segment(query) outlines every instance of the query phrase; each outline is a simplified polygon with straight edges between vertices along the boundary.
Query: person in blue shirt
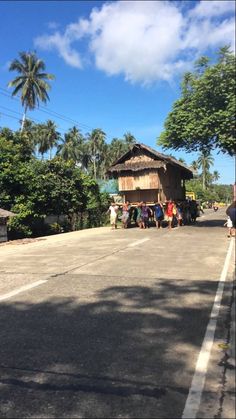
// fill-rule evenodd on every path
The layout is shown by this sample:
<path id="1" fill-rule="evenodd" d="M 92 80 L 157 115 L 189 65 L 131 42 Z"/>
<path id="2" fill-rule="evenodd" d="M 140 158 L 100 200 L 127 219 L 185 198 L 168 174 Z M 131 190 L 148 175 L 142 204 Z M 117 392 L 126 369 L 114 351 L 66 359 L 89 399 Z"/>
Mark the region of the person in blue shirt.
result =
<path id="1" fill-rule="evenodd" d="M 154 212 L 155 216 L 156 226 L 158 229 L 161 228 L 161 225 L 164 218 L 164 213 L 162 204 L 158 202 L 156 202 L 154 208 Z"/>
<path id="2" fill-rule="evenodd" d="M 143 202 L 141 206 L 141 228 L 145 228 L 143 229 L 149 228 L 149 218 L 152 214 L 152 210 L 146 205 L 146 202 Z"/>

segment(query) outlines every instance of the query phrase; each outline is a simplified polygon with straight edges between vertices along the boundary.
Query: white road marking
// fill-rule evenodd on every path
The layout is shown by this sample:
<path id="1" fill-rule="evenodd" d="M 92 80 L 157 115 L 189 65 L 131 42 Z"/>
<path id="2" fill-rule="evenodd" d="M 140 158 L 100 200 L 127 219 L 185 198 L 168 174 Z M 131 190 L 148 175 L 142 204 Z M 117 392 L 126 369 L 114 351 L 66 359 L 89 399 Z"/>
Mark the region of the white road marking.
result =
<path id="1" fill-rule="evenodd" d="M 21 287 L 17 289 L 6 294 L 0 295 L 0 301 L 3 301 L 8 299 L 18 294 L 36 287 L 45 283 L 49 281 L 45 280 L 40 280 L 35 282 Z"/>
<path id="2" fill-rule="evenodd" d="M 147 238 L 144 238 L 139 240 L 138 240 L 128 245 L 128 247 L 133 247 L 143 243 L 151 239 Z"/>
<path id="3" fill-rule="evenodd" d="M 222 295 L 223 295 L 224 283 L 225 282 L 228 270 L 233 247 L 234 241 L 231 241 L 228 249 L 224 265 L 221 274 L 213 306 L 211 313 L 210 318 L 202 345 L 197 362 L 194 375 L 192 381 L 188 396 L 182 416 L 182 419 L 192 419 L 196 418 L 197 413 L 199 409 L 207 371 L 207 368 L 214 339 L 215 331 L 221 303 Z"/>

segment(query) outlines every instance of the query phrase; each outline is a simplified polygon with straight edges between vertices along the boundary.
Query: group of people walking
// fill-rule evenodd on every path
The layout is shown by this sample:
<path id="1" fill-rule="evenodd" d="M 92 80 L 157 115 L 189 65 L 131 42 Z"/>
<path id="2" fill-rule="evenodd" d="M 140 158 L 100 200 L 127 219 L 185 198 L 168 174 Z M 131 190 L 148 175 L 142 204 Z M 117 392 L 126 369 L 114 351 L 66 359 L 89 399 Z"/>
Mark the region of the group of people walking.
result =
<path id="1" fill-rule="evenodd" d="M 170 199 L 164 203 L 156 202 L 153 206 L 149 206 L 144 202 L 140 202 L 135 206 L 131 206 L 130 202 L 126 201 L 121 208 L 122 213 L 120 218 L 121 218 L 123 228 L 127 228 L 133 220 L 140 229 L 145 229 L 150 227 L 150 223 L 154 221 L 158 229 L 162 228 L 163 226 L 167 224 L 169 229 L 175 226 L 181 226 L 184 224 L 190 224 L 191 222 L 195 222 L 200 210 L 197 205 L 196 201 L 191 201 L 175 202 Z M 116 203 L 112 203 L 107 212 L 110 213 L 110 223 L 112 229 L 116 229 L 120 208 Z"/>

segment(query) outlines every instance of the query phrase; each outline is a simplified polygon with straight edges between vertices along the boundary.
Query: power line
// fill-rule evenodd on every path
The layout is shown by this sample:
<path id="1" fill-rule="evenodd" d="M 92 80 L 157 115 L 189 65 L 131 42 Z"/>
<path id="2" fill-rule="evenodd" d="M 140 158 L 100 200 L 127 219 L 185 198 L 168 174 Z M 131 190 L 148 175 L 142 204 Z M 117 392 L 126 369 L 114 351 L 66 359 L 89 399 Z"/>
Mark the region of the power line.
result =
<path id="1" fill-rule="evenodd" d="M 2 114 L 3 115 L 16 120 L 19 121 L 19 118 L 15 117 L 11 115 L 5 114 L 7 113 L 0 112 L 0 118 Z"/>
<path id="2" fill-rule="evenodd" d="M 13 113 L 20 115 L 20 117 L 22 117 L 22 113 L 15 111 L 9 108 L 5 107 L 1 105 L 0 104 L 0 108 L 4 109 Z M 35 118 L 34 119 L 30 118 L 26 118 L 32 121 L 34 121 L 41 122 L 41 121 Z"/>
<path id="3" fill-rule="evenodd" d="M 3 115 L 10 118 L 17 120 L 19 123 L 19 118 L 16 117 L 12 115 L 6 114 L 5 112 L 1 112 L 0 110 L 0 118 L 2 114 Z M 27 116 L 26 120 L 27 119 L 33 122 L 37 122 L 41 123 L 41 121 L 37 119 L 29 118 Z M 11 112 L 13 112 L 22 116 L 20 113 L 4 107 L 0 105 L 0 108 L 4 108 L 10 111 Z M 60 131 L 67 133 L 69 131 L 59 126 L 56 127 L 60 129 Z"/>
<path id="4" fill-rule="evenodd" d="M 94 130 L 95 128 L 83 123 L 81 123 L 71 118 L 50 109 L 42 105 L 39 105 L 36 109 L 39 111 L 46 113 L 58 119 L 60 119 L 68 123 L 73 123 L 76 127 L 84 130 L 87 129 Z M 9 91 L 0 86 L 0 94 L 11 99 L 22 102 L 21 101 L 19 95 L 15 96 L 12 96 Z M 114 137 L 110 135 L 106 135 L 106 139 L 111 141 Z M 42 122 L 38 120 L 28 117 L 26 118 L 32 121 L 35 121 Z M 57 125 L 57 127 L 61 130 L 65 132 L 69 131 L 67 130 L 66 130 Z"/>
<path id="5" fill-rule="evenodd" d="M 50 110 L 45 110 L 41 109 L 43 105 L 41 105 L 36 109 L 53 116 L 55 115 L 60 115 L 55 117 L 66 122 L 74 122 L 74 124 L 77 128 L 81 128 L 84 129 L 84 127 L 89 128 L 92 130 L 95 129 L 87 125 L 81 123 L 81 124 L 77 121 L 75 121 L 66 116 L 64 116 L 54 111 Z M 19 96 L 13 96 L 5 89 L 1 87 L 0 88 L 0 94 L 12 100 L 19 102 L 20 100 Z M 58 130 L 59 129 L 63 132 L 67 132 L 69 131 L 57 125 Z M 26 118 L 32 121 L 40 122 L 42 122 L 34 118 L 28 117 Z M 105 135 L 108 141 L 113 139 L 113 137 L 109 135 Z M 11 110 L 11 112 L 16 112 L 12 110 Z"/>
<path id="6" fill-rule="evenodd" d="M 16 114 L 23 115 L 21 113 L 8 108 L 1 105 L 0 106 L 1 108 L 7 110 L 7 111 L 11 111 L 11 112 Z"/>
<path id="7" fill-rule="evenodd" d="M 13 113 L 20 115 L 22 118 L 22 113 L 16 111 L 9 108 L 5 107 L 1 105 L 0 104 L 0 108 L 4 109 Z M 36 118 L 27 117 L 26 119 L 27 119 L 33 122 L 37 122 L 41 123 L 42 121 Z M 13 97 L 4 93 L 3 94 L 0 90 L 0 94 L 2 94 L 7 97 L 11 99 L 17 100 L 18 101 L 19 99 L 15 97 Z M 56 126 L 61 130 L 65 132 L 69 131 L 65 129 L 58 125 Z M 3 115 L 11 117 L 10 116 L 10 115 L 5 114 L 2 112 L 0 113 Z M 48 112 L 41 110 L 42 111 L 48 113 Z M 0 89 L 5 90 L 1 88 L 0 88 Z M 16 117 L 15 119 L 17 119 Z"/>
<path id="8" fill-rule="evenodd" d="M 93 129 L 95 129 L 90 126 L 86 124 L 82 123 L 79 122 L 71 118 L 61 114 L 46 107 L 42 105 L 39 105 L 37 109 L 43 112 L 56 117 L 59 119 L 63 120 L 66 122 L 74 123 L 76 126 L 86 128 Z M 15 100 L 20 101 L 20 100 L 19 96 L 13 96 L 5 89 L 1 87 L 0 88 L 0 93 L 5 96 Z"/>
<path id="9" fill-rule="evenodd" d="M 17 118 L 15 117 L 13 118 L 19 121 L 22 119 L 22 113 L 19 112 L 4 106 L 0 105 L 0 109 L 1 108 L 7 111 L 11 112 L 20 116 L 20 118 Z M 34 122 L 42 123 L 42 121 L 38 119 L 29 117 L 26 118 L 26 119 L 31 121 Z M 57 128 L 61 131 L 65 133 L 68 133 L 68 129 L 63 128 L 59 125 L 57 125 Z M 0 111 L 0 116 L 3 115 L 9 117 L 11 117 L 12 116 Z"/>

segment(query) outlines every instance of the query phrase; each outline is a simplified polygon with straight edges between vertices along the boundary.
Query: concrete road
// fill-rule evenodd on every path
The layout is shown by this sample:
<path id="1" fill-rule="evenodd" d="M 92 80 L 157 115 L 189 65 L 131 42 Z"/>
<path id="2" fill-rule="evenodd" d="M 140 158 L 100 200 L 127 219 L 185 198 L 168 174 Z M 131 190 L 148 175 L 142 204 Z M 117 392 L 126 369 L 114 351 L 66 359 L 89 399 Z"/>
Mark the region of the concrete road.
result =
<path id="1" fill-rule="evenodd" d="M 145 230 L 135 228 L 111 231 L 108 227 L 47 237 L 32 244 L 0 246 L 0 417 L 13 418 L 60 418 L 181 418 L 183 414 L 217 290 L 231 240 L 223 226 L 225 219 L 225 208 L 215 213 L 210 210 L 193 225 L 176 228 L 171 231 L 152 228 Z M 232 283 L 233 263 L 229 257 L 225 276 L 226 284 L 215 337 L 198 415 L 212 417 L 222 413 L 223 367 L 218 365 L 224 354 L 219 345 L 227 338 L 226 316 Z"/>

